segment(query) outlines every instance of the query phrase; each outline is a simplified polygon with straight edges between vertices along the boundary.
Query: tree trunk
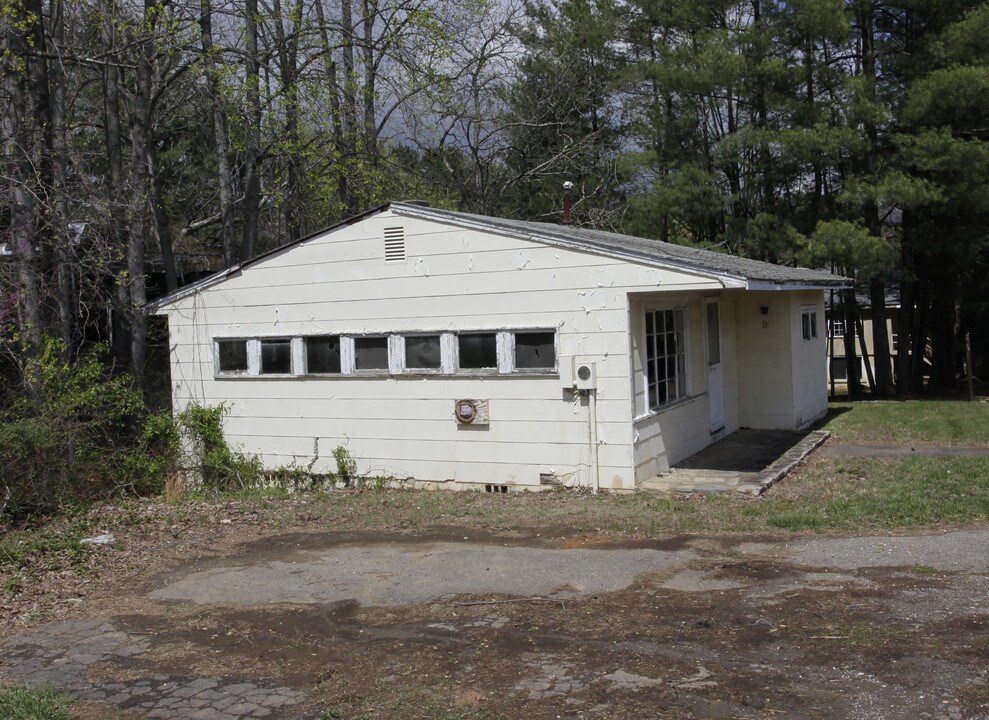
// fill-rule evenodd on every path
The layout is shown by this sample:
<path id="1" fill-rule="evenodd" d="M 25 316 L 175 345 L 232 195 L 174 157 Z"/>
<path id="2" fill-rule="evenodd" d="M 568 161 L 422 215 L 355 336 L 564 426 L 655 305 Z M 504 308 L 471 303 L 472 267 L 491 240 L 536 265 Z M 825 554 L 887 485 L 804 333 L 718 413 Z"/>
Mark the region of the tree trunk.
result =
<path id="1" fill-rule="evenodd" d="M 377 148 L 376 95 L 376 70 L 374 54 L 374 40 L 373 36 L 374 22 L 377 12 L 377 6 L 374 0 L 363 0 L 363 42 L 362 51 L 364 70 L 363 102 L 365 151 L 372 166 L 376 166 L 378 161 Z"/>
<path id="2" fill-rule="evenodd" d="M 260 203 L 260 178 L 259 174 L 261 118 L 260 97 L 260 80 L 258 50 L 258 0 L 245 0 L 245 94 L 247 109 L 245 123 L 246 144 L 244 166 L 243 225 L 240 252 L 240 261 L 245 262 L 253 257 L 257 245 Z M 319 5 L 323 0 L 316 0 Z"/>
<path id="3" fill-rule="evenodd" d="M 0 26 L 3 36 L 3 52 L 0 62 L 3 72 L 3 88 L 8 104 L 3 116 L 3 131 L 7 181 L 9 185 L 9 231 L 16 267 L 17 296 L 19 301 L 20 341 L 22 351 L 32 355 L 38 348 L 43 334 L 40 280 L 35 253 L 35 245 L 38 239 L 38 208 L 35 201 L 38 194 L 34 152 L 35 130 L 32 100 L 30 96 L 28 81 L 22 61 L 26 61 L 29 40 L 33 45 L 34 39 L 26 35 L 22 28 L 27 19 L 25 9 L 15 3 L 8 13 L 0 13 Z"/>
<path id="4" fill-rule="evenodd" d="M 52 139 L 51 156 L 54 199 L 56 204 L 54 236 L 57 292 L 57 323 L 59 334 L 67 350 L 72 347 L 77 312 L 73 289 L 73 277 L 72 248 L 69 229 L 70 211 L 68 188 L 68 149 L 66 119 L 66 80 L 63 65 L 56 61 L 49 74 L 51 93 L 51 135 Z M 51 31 L 55 52 L 61 52 L 65 45 L 64 5 L 62 0 L 54 0 L 51 4 Z"/>
<path id="5" fill-rule="evenodd" d="M 284 27 L 285 19 L 280 0 L 274 0 L 273 6 L 276 17 L 275 33 L 278 44 L 279 67 L 284 105 L 284 129 L 286 176 L 286 187 L 282 210 L 282 219 L 288 242 L 293 242 L 303 235 L 305 225 L 301 194 L 302 173 L 301 144 L 299 128 L 298 55 L 299 37 L 301 30 L 302 0 L 296 0 L 293 9 L 294 24 L 290 35 L 286 35 Z"/>
<path id="6" fill-rule="evenodd" d="M 151 63 L 154 17 L 157 8 L 154 0 L 144 0 L 144 23 L 136 40 L 138 45 L 135 73 L 135 92 L 131 123 L 133 153 L 130 182 L 131 186 L 130 227 L 127 257 L 131 353 L 131 367 L 137 387 L 143 390 L 145 386 L 146 334 L 146 321 L 143 309 L 147 299 L 146 284 L 145 239 L 150 196 L 152 192 L 150 171 L 151 133 L 152 72 Z"/>
<path id="7" fill-rule="evenodd" d="M 870 279 L 870 300 L 873 324 L 873 343 L 875 370 L 875 393 L 881 397 L 888 397 L 893 389 L 885 298 L 885 281 L 880 275 Z M 874 8 L 872 0 L 860 3 L 858 20 L 860 24 L 862 73 L 866 83 L 867 96 L 871 102 L 876 102 L 876 62 L 874 30 Z M 869 181 L 875 182 L 879 173 L 878 127 L 867 112 L 864 125 L 867 142 L 865 162 L 865 173 Z M 863 207 L 864 219 L 870 234 L 881 238 L 882 232 L 877 201 L 871 198 Z"/>
<path id="8" fill-rule="evenodd" d="M 956 335 L 957 313 L 954 294 L 948 287 L 935 288 L 931 310 L 931 329 L 932 363 L 931 379 L 933 388 L 940 392 L 952 391 L 955 387 L 957 378 L 958 360 L 956 345 Z"/>
<path id="9" fill-rule="evenodd" d="M 857 351 L 855 345 L 855 341 L 857 322 L 857 303 L 853 289 L 842 290 L 843 296 L 845 331 L 843 341 L 846 360 L 846 371 L 848 394 L 850 400 L 860 399 L 861 393 Z"/>
<path id="10" fill-rule="evenodd" d="M 872 333 L 875 374 L 875 392 L 880 397 L 888 397 L 892 394 L 893 388 L 890 344 L 888 330 L 888 316 L 885 299 L 886 291 L 885 281 L 879 277 L 873 277 L 870 282 L 870 301 L 872 312 Z"/>
<path id="11" fill-rule="evenodd" d="M 102 7 L 101 28 L 101 43 L 104 54 L 111 61 L 102 65 L 104 122 L 104 133 L 108 172 L 106 177 L 111 219 L 111 247 L 124 258 L 128 252 L 128 243 L 126 203 L 122 198 L 124 185 L 123 174 L 123 153 L 121 145 L 121 115 L 119 95 L 119 70 L 116 64 L 116 28 L 114 20 L 116 16 L 115 0 L 106 0 Z M 130 353 L 129 332 L 129 314 L 126 310 L 129 304 L 129 295 L 124 266 L 115 268 L 117 279 L 116 305 L 112 314 L 109 327 L 114 357 L 122 363 L 128 362 Z"/>
<path id="12" fill-rule="evenodd" d="M 335 149 L 337 156 L 337 181 L 340 200 L 349 213 L 352 209 L 353 200 L 350 195 L 349 184 L 349 174 L 346 170 L 350 163 L 340 163 L 347 155 L 347 149 L 345 144 L 341 105 L 341 95 L 336 63 L 334 59 L 322 1 L 317 0 L 315 6 L 320 27 L 320 39 L 326 77 L 326 82 L 330 95 L 331 119 Z"/>
<path id="13" fill-rule="evenodd" d="M 214 143 L 216 147 L 217 161 L 217 180 L 219 188 L 222 245 L 223 249 L 224 267 L 230 267 L 236 262 L 237 254 L 234 221 L 234 209 L 231 166 L 228 149 L 227 119 L 224 99 L 217 72 L 212 33 L 212 10 L 210 0 L 201 0 L 201 38 L 204 63 L 212 107 Z"/>
<path id="14" fill-rule="evenodd" d="M 915 292 L 916 283 L 913 276 L 912 229 L 911 225 L 912 215 L 909 211 L 903 211 L 901 223 L 901 241 L 900 264 L 901 271 L 900 292 L 900 305 L 897 318 L 898 340 L 896 351 L 896 387 L 898 396 L 906 396 L 913 393 L 913 375 L 911 365 L 911 355 L 915 346 L 913 337 Z"/>

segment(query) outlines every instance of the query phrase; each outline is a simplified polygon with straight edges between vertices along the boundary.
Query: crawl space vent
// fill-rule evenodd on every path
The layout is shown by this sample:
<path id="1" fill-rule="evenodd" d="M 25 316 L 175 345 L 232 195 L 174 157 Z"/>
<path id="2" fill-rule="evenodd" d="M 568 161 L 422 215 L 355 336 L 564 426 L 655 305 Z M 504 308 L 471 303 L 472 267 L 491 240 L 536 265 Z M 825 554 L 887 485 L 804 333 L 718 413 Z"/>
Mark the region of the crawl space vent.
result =
<path id="1" fill-rule="evenodd" d="M 392 227 L 384 229 L 384 253 L 386 262 L 404 262 L 406 258 L 404 227 Z"/>

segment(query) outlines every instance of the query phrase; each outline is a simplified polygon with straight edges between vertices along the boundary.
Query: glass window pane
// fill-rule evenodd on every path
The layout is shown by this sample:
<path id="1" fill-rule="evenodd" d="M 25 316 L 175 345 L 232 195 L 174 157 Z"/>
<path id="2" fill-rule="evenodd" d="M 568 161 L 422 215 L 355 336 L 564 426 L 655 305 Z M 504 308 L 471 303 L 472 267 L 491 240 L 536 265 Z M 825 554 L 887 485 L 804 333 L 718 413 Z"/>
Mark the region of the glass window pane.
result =
<path id="1" fill-rule="evenodd" d="M 708 365 L 716 365 L 721 362 L 720 349 L 720 325 L 719 308 L 717 303 L 712 302 L 707 304 L 706 309 L 707 319 L 708 349 Z"/>
<path id="2" fill-rule="evenodd" d="M 556 368 L 555 343 L 555 332 L 516 332 L 515 337 L 515 367 L 519 369 L 552 369 Z"/>
<path id="3" fill-rule="evenodd" d="M 441 365 L 440 336 L 436 335 L 428 336 L 411 336 L 405 338 L 405 346 L 406 368 L 413 369 L 439 369 Z"/>
<path id="4" fill-rule="evenodd" d="M 389 366 L 388 357 L 388 338 L 383 336 L 377 337 L 359 337 L 354 339 L 355 351 L 355 369 L 360 370 L 387 370 Z"/>
<path id="5" fill-rule="evenodd" d="M 809 318 L 807 313 L 802 313 L 802 340 L 810 340 L 810 325 Z"/>
<path id="6" fill-rule="evenodd" d="M 811 338 L 817 338 L 818 335 L 816 322 L 817 314 L 813 310 L 810 314 Z"/>
<path id="7" fill-rule="evenodd" d="M 646 326 L 646 333 L 651 335 L 654 331 L 654 312 L 646 312 L 645 316 Z"/>
<path id="8" fill-rule="evenodd" d="M 292 370 L 291 355 L 291 341 L 286 339 L 278 340 L 261 340 L 261 374 L 290 374 Z"/>
<path id="9" fill-rule="evenodd" d="M 307 373 L 341 373 L 340 346 L 339 336 L 327 336 L 325 337 L 310 337 L 305 339 L 307 368 Z"/>
<path id="10" fill-rule="evenodd" d="M 459 352 L 459 367 L 465 369 L 490 369 L 497 368 L 497 350 L 496 335 L 492 333 L 463 334 L 458 336 Z"/>
<path id="11" fill-rule="evenodd" d="M 248 368 L 247 351 L 247 344 L 246 340 L 217 340 L 218 356 L 218 368 L 220 372 L 247 372 Z"/>

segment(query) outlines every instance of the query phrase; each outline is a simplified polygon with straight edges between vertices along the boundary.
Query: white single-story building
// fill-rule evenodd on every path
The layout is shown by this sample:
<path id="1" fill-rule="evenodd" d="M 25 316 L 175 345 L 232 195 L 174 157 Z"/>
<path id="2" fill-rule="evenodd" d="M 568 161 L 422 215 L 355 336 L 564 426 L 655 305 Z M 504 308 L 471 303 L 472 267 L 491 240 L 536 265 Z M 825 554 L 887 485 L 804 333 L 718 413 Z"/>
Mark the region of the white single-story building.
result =
<path id="1" fill-rule="evenodd" d="M 819 271 L 780 266 L 608 232 L 451 212 L 413 203 L 393 202 L 297 242 L 221 272 L 152 303 L 148 309 L 169 319 L 173 408 L 178 412 L 190 403 L 228 406 L 225 428 L 229 441 L 274 467 L 295 463 L 324 473 L 336 470 L 332 450 L 343 445 L 356 460 L 359 475 L 516 488 L 561 484 L 627 491 L 738 428 L 804 428 L 826 413 L 824 288 L 845 287 L 848 280 Z"/>

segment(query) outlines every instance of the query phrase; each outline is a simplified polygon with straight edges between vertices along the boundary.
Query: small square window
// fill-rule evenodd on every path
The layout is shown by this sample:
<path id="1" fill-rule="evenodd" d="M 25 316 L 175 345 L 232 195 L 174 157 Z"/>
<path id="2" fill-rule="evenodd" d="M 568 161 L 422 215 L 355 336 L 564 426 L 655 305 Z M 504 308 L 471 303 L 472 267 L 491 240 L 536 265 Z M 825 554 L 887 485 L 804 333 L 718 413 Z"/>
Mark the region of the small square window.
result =
<path id="1" fill-rule="evenodd" d="M 223 373 L 246 373 L 248 369 L 247 340 L 218 340 L 216 342 L 218 361 L 218 372 Z"/>
<path id="2" fill-rule="evenodd" d="M 305 338 L 306 358 L 306 373 L 311 374 L 339 374 L 341 370 L 340 341 L 339 336 L 319 336 Z"/>
<path id="3" fill-rule="evenodd" d="M 458 335 L 459 357 L 459 368 L 464 369 L 494 369 L 498 368 L 497 355 L 497 338 L 495 333 L 472 333 Z"/>
<path id="4" fill-rule="evenodd" d="M 354 339 L 355 369 L 359 371 L 366 370 L 389 370 L 388 340 L 387 336 L 374 336 L 372 337 L 358 337 Z"/>
<path id="5" fill-rule="evenodd" d="M 436 370 L 441 368 L 441 344 L 439 335 L 424 335 L 422 336 L 411 336 L 405 337 L 405 368 L 412 370 L 424 369 L 429 370 Z"/>
<path id="6" fill-rule="evenodd" d="M 261 357 L 260 374 L 292 374 L 292 364 L 291 341 L 287 339 L 279 339 L 277 340 L 260 340 Z"/>
<path id="7" fill-rule="evenodd" d="M 555 332 L 515 332 L 515 369 L 556 369 Z"/>

